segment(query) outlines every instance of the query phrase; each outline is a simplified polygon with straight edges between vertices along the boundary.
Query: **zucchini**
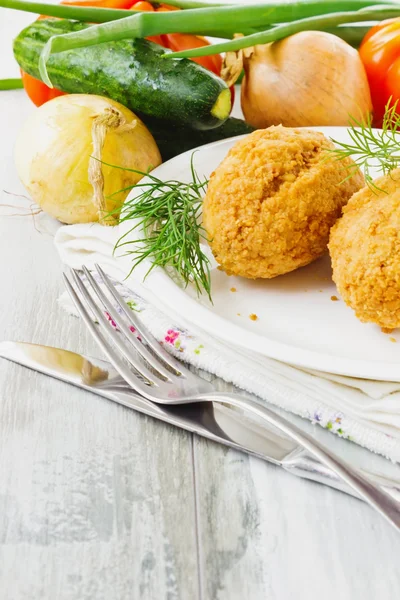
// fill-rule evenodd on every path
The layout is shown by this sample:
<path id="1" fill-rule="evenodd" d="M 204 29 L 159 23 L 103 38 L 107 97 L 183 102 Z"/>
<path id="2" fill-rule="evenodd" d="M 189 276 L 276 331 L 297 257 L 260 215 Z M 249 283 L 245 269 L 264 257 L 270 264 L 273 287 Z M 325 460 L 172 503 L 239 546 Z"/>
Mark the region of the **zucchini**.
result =
<path id="1" fill-rule="evenodd" d="M 139 115 L 154 137 L 164 162 L 181 153 L 209 143 L 245 134 L 250 133 L 256 129 L 241 119 L 231 117 L 224 122 L 220 127 L 205 131 L 196 131 L 187 127 L 177 126 L 173 127 L 165 121 L 160 121 L 146 117 L 146 115 Z"/>
<path id="2" fill-rule="evenodd" d="M 168 50 L 147 40 L 136 38 L 104 43 L 93 46 L 71 50 L 51 55 L 47 64 L 48 73 L 54 86 L 64 92 L 95 94 L 107 97 L 119 102 L 133 111 L 200 130 L 212 129 L 219 126 L 228 118 L 231 107 L 230 91 L 223 80 L 189 59 L 165 60 L 161 56 Z M 14 41 L 13 49 L 15 58 L 22 69 L 33 77 L 40 79 L 38 64 L 41 51 L 51 36 L 82 30 L 90 25 L 76 21 L 46 19 L 37 21 L 23 30 Z"/>

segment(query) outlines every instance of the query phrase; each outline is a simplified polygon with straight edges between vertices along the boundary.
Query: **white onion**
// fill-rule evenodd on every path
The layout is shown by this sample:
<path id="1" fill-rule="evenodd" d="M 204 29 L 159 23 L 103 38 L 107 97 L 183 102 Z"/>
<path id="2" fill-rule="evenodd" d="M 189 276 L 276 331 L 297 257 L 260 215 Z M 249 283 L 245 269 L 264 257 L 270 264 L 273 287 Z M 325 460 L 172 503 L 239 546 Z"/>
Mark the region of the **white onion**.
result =
<path id="1" fill-rule="evenodd" d="M 257 46 L 243 54 L 245 75 L 241 90 L 241 105 L 246 121 L 258 129 L 281 124 L 287 127 L 312 126 L 347 126 L 351 117 L 361 121 L 366 121 L 372 110 L 370 91 L 364 67 L 357 51 L 337 36 L 322 31 L 304 31 L 277 42 Z"/>
<path id="2" fill-rule="evenodd" d="M 118 211 L 129 192 L 128 188 L 140 180 L 141 175 L 124 169 L 126 168 L 147 172 L 161 163 L 161 157 L 154 139 L 143 123 L 128 109 L 116 102 L 99 96 L 82 94 L 60 96 L 43 105 L 34 112 L 22 128 L 16 144 L 15 157 L 18 174 L 33 199 L 43 210 L 62 222 L 70 224 L 97 221 L 113 226 L 118 220 Z"/>

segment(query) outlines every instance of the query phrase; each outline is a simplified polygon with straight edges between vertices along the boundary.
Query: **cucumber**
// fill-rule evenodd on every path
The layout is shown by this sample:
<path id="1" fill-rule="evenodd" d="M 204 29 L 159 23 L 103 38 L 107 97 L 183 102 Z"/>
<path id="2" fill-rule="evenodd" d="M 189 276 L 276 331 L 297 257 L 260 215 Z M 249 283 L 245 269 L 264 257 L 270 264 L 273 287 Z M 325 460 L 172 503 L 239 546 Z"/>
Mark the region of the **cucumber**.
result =
<path id="1" fill-rule="evenodd" d="M 224 122 L 220 127 L 205 131 L 196 131 L 187 127 L 177 126 L 173 127 L 167 122 L 149 118 L 145 115 L 139 115 L 154 137 L 159 149 L 164 162 L 185 151 L 213 142 L 245 134 L 250 133 L 256 129 L 241 119 L 231 117 Z"/>
<path id="2" fill-rule="evenodd" d="M 228 118 L 231 106 L 230 91 L 223 80 L 189 59 L 166 60 L 161 57 L 167 50 L 160 46 L 144 39 L 127 39 L 53 54 L 47 64 L 48 72 L 54 87 L 69 93 L 84 93 L 105 96 L 121 103 L 136 112 L 200 130 L 212 129 L 219 126 Z M 65 20 L 46 19 L 37 21 L 23 30 L 14 41 L 14 55 L 21 68 L 33 77 L 40 79 L 38 64 L 40 53 L 51 36 L 82 30 L 90 26 L 84 23 Z"/>

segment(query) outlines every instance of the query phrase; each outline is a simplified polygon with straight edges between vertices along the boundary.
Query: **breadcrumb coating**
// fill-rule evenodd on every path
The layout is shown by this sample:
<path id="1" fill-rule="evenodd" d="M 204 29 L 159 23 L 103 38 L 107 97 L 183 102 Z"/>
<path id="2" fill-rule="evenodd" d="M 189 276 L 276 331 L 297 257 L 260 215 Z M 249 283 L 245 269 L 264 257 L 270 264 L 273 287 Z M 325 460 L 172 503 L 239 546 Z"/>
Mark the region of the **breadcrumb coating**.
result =
<path id="1" fill-rule="evenodd" d="M 354 195 L 344 209 L 343 214 L 331 231 L 329 246 L 333 269 L 333 278 L 344 301 L 354 310 L 357 317 L 363 322 L 372 322 L 378 324 L 385 331 L 400 327 L 400 168 L 388 175 L 377 179 L 375 183 L 382 192 L 366 187 Z"/>
<path id="2" fill-rule="evenodd" d="M 342 182 L 349 175 L 345 167 L 352 163 L 350 159 L 338 163 L 324 151 L 335 146 L 322 134 L 311 130 L 274 126 L 264 130 L 258 130 L 236 143 L 211 177 L 203 207 L 203 222 L 209 238 L 211 248 L 216 259 L 226 273 L 253 279 L 260 278 L 272 278 L 306 265 L 319 257 L 326 251 L 330 229 L 341 213 L 341 209 L 352 195 L 365 184 L 361 172 L 356 172 L 352 178 Z"/>

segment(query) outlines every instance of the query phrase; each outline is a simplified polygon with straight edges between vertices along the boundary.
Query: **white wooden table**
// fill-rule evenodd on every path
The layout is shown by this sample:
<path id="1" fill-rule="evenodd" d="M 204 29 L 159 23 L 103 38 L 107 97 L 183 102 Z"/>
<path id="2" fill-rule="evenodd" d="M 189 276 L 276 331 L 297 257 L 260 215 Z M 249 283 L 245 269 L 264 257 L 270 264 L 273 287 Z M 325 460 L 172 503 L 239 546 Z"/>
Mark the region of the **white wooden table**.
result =
<path id="1" fill-rule="evenodd" d="M 190 435 L 85 392 L 0 360 L 0 598 L 6 600 L 349 600 L 393 600 L 400 597 L 400 536 L 363 503 L 321 486 L 292 477 L 273 466 Z M 53 247 L 50 223 L 39 217 L 7 216 L 16 210 L 0 207 L 0 339 L 24 340 L 97 353 L 81 322 L 65 315 L 56 303 L 62 290 L 61 265 Z M 3 192 L 23 193 L 14 173 L 12 150 L 19 124 L 33 108 L 21 92 L 0 92 L 0 203 L 27 206 L 28 202 Z M 0 78 L 18 75 L 11 57 L 11 38 L 31 17 L 0 9 Z"/>

